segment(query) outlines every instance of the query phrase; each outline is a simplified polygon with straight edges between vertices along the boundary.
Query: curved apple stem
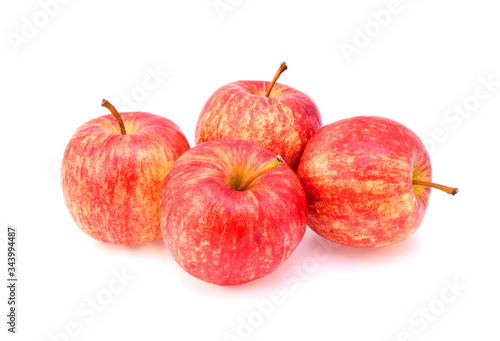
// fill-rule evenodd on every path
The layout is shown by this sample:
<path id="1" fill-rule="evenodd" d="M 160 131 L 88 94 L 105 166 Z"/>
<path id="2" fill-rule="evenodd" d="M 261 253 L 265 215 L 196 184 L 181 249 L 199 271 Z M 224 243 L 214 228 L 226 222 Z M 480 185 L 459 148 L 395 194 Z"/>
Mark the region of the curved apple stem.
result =
<path id="1" fill-rule="evenodd" d="M 256 179 L 265 172 L 280 165 L 280 164 L 284 162 L 283 158 L 282 157 L 278 155 L 273 160 L 273 161 L 263 166 L 254 173 L 244 181 L 241 184 L 236 190 L 238 191 L 242 191 L 248 188 L 249 185 Z"/>
<path id="2" fill-rule="evenodd" d="M 458 192 L 459 191 L 458 188 L 454 188 L 430 182 L 417 180 L 413 180 L 413 185 L 425 186 L 434 188 L 439 189 L 447 193 L 452 195 L 456 195 Z"/>
<path id="3" fill-rule="evenodd" d="M 126 132 L 123 120 L 122 119 L 115 107 L 109 102 L 105 99 L 103 99 L 101 103 L 101 106 L 106 107 L 113 115 L 117 120 L 119 124 L 121 133 L 122 135 L 126 135 Z"/>
<path id="4" fill-rule="evenodd" d="M 272 90 L 278 78 L 280 77 L 281 73 L 287 69 L 287 66 L 285 62 L 282 62 L 273 79 L 270 84 L 268 89 L 265 95 L 265 97 L 269 97 Z"/>

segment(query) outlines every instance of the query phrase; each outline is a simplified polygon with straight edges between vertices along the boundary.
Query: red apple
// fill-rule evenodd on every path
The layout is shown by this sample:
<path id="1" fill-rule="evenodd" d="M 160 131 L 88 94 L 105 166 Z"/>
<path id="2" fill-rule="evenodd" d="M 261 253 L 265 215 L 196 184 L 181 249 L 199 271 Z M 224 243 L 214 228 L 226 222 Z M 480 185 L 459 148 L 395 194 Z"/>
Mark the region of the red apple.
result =
<path id="1" fill-rule="evenodd" d="M 322 125 L 320 114 L 313 100 L 305 94 L 289 86 L 275 83 L 280 73 L 286 69 L 287 64 L 283 63 L 272 82 L 260 81 L 239 81 L 230 83 L 221 87 L 208 99 L 199 116 L 196 128 L 196 135 L 195 139 L 197 144 L 207 141 L 216 140 L 244 140 L 253 142 L 281 156 L 295 172 L 306 144 L 309 139 Z"/>
<path id="2" fill-rule="evenodd" d="M 304 236 L 307 220 L 307 207 L 305 194 L 299 180 L 293 171 L 279 156 L 255 144 L 245 141 L 224 140 L 206 142 L 192 148 L 177 159 L 163 183 L 159 200 L 159 212 L 163 237 L 175 261 L 188 273 L 204 281 L 220 285 L 236 285 L 263 277 L 274 270 L 289 257 Z"/>
<path id="3" fill-rule="evenodd" d="M 66 205 L 73 219 L 83 232 L 100 241 L 125 245 L 139 244 L 161 239 L 158 211 L 158 198 L 161 184 L 176 158 L 189 148 L 189 144 L 177 125 L 163 117 L 144 112 L 127 112 L 119 114 L 110 103 L 103 99 L 103 105 L 112 111 L 113 115 L 102 116 L 91 120 L 80 127 L 74 134 L 69 142 L 64 154 L 61 171 L 61 182 Z"/>
<path id="4" fill-rule="evenodd" d="M 379 117 L 365 117 L 361 116 L 338 121 L 323 127 L 308 141 L 297 171 L 307 196 L 308 208 L 308 224 L 313 231 L 334 242 L 354 247 L 371 248 L 389 245 L 406 239 L 417 230 L 425 214 L 430 194 L 430 187 L 436 187 L 444 190 L 453 195 L 459 190 L 431 183 L 431 164 L 429 156 L 423 144 L 416 134 L 404 126 L 390 119 Z"/>

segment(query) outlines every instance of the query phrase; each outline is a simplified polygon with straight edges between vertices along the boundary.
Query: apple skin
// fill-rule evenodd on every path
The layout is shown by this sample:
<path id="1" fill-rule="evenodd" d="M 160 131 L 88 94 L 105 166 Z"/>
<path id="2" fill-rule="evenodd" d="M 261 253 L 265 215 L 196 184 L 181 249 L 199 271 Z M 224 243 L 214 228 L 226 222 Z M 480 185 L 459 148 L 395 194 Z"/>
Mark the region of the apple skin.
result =
<path id="1" fill-rule="evenodd" d="M 431 165 L 429 156 L 422 142 L 415 133 L 398 122 L 383 117 L 359 116 L 338 121 L 323 127 L 311 138 L 305 149 L 297 172 L 306 193 L 308 204 L 308 224 L 313 231 L 334 242 L 345 245 L 362 248 L 372 248 L 385 246 L 404 240 L 416 231 L 422 221 L 428 204 L 430 193 L 430 187 L 412 185 L 412 180 L 431 181 Z"/>
<path id="2" fill-rule="evenodd" d="M 189 149 L 189 144 L 179 128 L 171 121 L 163 117 L 144 112 L 127 112 L 121 114 L 128 135 L 121 135 L 118 123 L 111 114 L 95 118 L 82 125 L 74 134 L 68 144 L 63 157 L 61 172 L 61 181 L 65 203 L 73 219 L 83 232 L 100 241 L 116 244 L 127 245 L 139 244 L 161 239 L 158 211 L 158 197 L 162 182 L 173 163 L 183 152 Z"/>
<path id="3" fill-rule="evenodd" d="M 235 190 L 241 182 L 261 166 L 267 164 L 277 158 L 275 154 L 255 144 L 245 141 L 220 140 L 206 142 L 192 148 L 177 159 L 164 181 L 160 192 L 159 207 L 161 226 L 164 240 L 176 262 L 187 272 L 200 280 L 219 285 L 237 285 L 263 277 L 273 271 L 290 256 L 301 240 L 305 232 L 307 221 L 307 206 L 305 194 L 298 178 L 291 168 L 284 162 L 260 175 L 246 190 Z"/>
<path id="4" fill-rule="evenodd" d="M 275 84 L 269 97 L 264 96 L 271 82 L 261 81 L 237 81 L 222 86 L 208 99 L 199 116 L 195 133 L 196 144 L 213 140 L 246 140 L 257 144 L 281 156 L 295 172 L 308 139 L 322 126 L 321 116 L 316 105 L 309 96 L 289 86 L 277 83 Z"/>

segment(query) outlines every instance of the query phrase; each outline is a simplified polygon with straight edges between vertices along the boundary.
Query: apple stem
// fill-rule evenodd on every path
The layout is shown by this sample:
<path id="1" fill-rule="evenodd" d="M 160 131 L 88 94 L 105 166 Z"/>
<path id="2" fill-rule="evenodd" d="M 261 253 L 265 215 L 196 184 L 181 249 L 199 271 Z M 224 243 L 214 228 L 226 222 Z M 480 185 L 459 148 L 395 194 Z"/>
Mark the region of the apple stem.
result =
<path id="1" fill-rule="evenodd" d="M 120 130 L 122 135 L 126 135 L 126 132 L 123 120 L 122 119 L 115 107 L 109 102 L 105 99 L 103 99 L 101 103 L 101 106 L 105 107 L 111 112 L 118 122 L 120 127 Z"/>
<path id="2" fill-rule="evenodd" d="M 417 180 L 413 180 L 413 185 L 415 185 L 431 187 L 442 190 L 443 191 L 447 193 L 452 195 L 456 195 L 458 192 L 459 191 L 458 188 L 454 188 L 430 182 Z"/>
<path id="3" fill-rule="evenodd" d="M 285 62 L 282 62 L 273 79 L 270 84 L 268 89 L 265 95 L 265 97 L 269 97 L 272 90 L 278 78 L 280 77 L 281 73 L 287 69 L 287 66 Z"/>
<path id="4" fill-rule="evenodd" d="M 242 191 L 246 189 L 251 183 L 265 172 L 280 165 L 280 164 L 284 162 L 283 158 L 282 157 L 278 155 L 273 160 L 273 161 L 265 165 L 260 168 L 254 173 L 244 181 L 241 184 L 237 189 L 237 191 Z"/>

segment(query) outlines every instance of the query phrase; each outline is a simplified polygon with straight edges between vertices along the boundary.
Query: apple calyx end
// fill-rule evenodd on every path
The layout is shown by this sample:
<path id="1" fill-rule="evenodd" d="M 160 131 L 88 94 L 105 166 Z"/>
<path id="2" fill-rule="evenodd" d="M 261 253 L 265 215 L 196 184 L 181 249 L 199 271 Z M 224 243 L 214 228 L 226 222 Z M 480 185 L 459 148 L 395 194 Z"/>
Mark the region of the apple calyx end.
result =
<path id="1" fill-rule="evenodd" d="M 111 112 L 118 122 L 119 123 L 121 135 L 126 135 L 126 131 L 124 123 L 121 117 L 116 109 L 110 102 L 105 99 L 104 98 L 101 102 L 101 106 L 104 107 L 105 107 Z"/>

